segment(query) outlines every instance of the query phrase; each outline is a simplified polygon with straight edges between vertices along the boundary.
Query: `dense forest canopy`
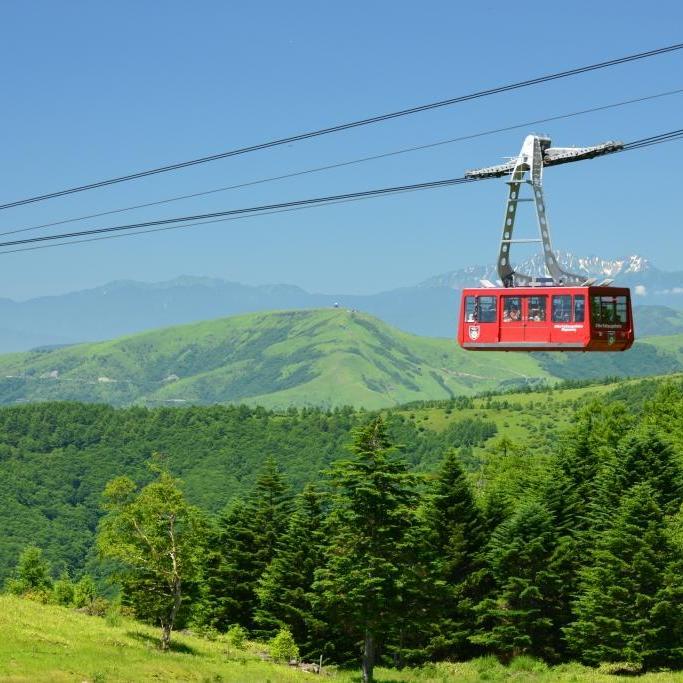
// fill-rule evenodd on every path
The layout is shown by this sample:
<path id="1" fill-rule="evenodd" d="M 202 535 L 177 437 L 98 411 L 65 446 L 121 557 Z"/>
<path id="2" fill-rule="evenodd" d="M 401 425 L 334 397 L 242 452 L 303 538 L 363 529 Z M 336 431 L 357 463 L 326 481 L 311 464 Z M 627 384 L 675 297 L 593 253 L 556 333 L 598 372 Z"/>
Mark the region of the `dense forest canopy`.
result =
<path id="1" fill-rule="evenodd" d="M 58 572 L 63 568 L 78 576 L 90 558 L 105 484 L 116 475 L 127 474 L 142 481 L 149 476 L 144 463 L 156 452 L 165 454 L 172 472 L 181 478 L 188 501 L 211 513 L 221 513 L 235 497 L 248 493 L 262 464 L 273 457 L 295 491 L 300 490 L 332 462 L 347 455 L 351 429 L 368 420 L 371 414 L 349 408 L 328 411 L 305 409 L 278 413 L 250 407 L 131 408 L 123 409 L 74 403 L 46 403 L 0 409 L 0 522 L 4 531 L 0 540 L 0 578 L 5 577 L 23 547 L 31 541 L 42 548 Z M 506 478 L 510 485 L 521 477 L 519 468 L 503 476 L 499 471 L 500 453 L 522 460 L 528 476 L 550 456 L 564 426 L 570 424 L 572 414 L 594 395 L 609 403 L 623 402 L 627 411 L 638 412 L 660 387 L 659 379 L 574 388 L 570 382 L 566 390 L 489 396 L 478 399 L 462 398 L 413 406 L 386 412 L 389 434 L 411 467 L 422 472 L 434 472 L 446 449 L 459 448 L 459 457 L 481 486 L 485 480 L 491 487 Z M 514 446 L 508 454 L 507 440 Z"/>
<path id="2" fill-rule="evenodd" d="M 99 517 L 102 491 L 108 480 L 123 473 L 144 480 L 149 476 L 144 464 L 155 451 L 165 454 L 172 472 L 180 477 L 189 500 L 208 512 L 219 513 L 236 497 L 248 491 L 260 467 L 270 457 L 276 460 L 296 491 L 319 476 L 321 470 L 345 454 L 351 429 L 365 419 L 368 414 L 347 408 L 329 412 L 306 409 L 277 414 L 258 408 L 241 407 L 143 408 L 115 409 L 107 406 L 70 403 L 47 403 L 0 409 L 0 524 L 4 530 L 0 542 L 0 578 L 6 576 L 22 547 L 31 541 L 42 547 L 55 567 L 77 574 L 82 571 L 89 556 Z M 447 446 L 478 445 L 496 433 L 496 424 L 481 418 L 466 418 L 439 432 L 418 427 L 412 419 L 396 414 L 390 417 L 391 432 L 415 467 L 431 468 Z"/>
<path id="3" fill-rule="evenodd" d="M 70 404 L 33 405 L 0 411 L 7 536 L 8 591 L 95 610 L 108 575 L 125 606 L 141 620 L 162 625 L 164 647 L 169 648 L 173 628 L 184 625 L 208 633 L 242 631 L 256 638 L 273 639 L 308 658 L 350 663 L 362 655 L 364 680 L 370 681 L 377 661 L 399 665 L 493 654 L 504 662 L 526 654 L 553 663 L 577 659 L 592 666 L 608 662 L 617 670 L 639 671 L 683 667 L 683 382 L 665 379 L 453 400 L 380 413 L 306 410 L 279 414 L 252 408 L 126 409 Z M 544 425 L 548 416 L 555 416 L 557 429 Z"/>

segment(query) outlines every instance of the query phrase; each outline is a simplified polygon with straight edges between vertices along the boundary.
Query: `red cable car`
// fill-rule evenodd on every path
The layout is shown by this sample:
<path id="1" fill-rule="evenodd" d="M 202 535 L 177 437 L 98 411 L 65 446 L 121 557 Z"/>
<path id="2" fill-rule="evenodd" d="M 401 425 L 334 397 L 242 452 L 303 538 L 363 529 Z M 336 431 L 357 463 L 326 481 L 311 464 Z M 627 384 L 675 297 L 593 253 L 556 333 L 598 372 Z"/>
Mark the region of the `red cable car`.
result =
<path id="1" fill-rule="evenodd" d="M 629 290 L 625 288 L 588 286 L 563 286 L 536 287 L 463 289 L 458 340 L 462 348 L 470 350 L 526 351 L 624 351 L 632 346 L 634 339 Z"/>
<path id="2" fill-rule="evenodd" d="M 482 281 L 482 287 L 463 289 L 457 342 L 465 349 L 496 351 L 625 351 L 633 345 L 634 332 L 629 289 L 610 286 L 611 280 L 599 281 L 564 271 L 553 253 L 542 188 L 542 167 L 593 157 L 622 149 L 621 143 L 613 142 L 586 148 L 551 148 L 548 137 L 531 135 L 526 138 L 519 156 L 506 164 L 467 172 L 466 176 L 473 178 L 497 177 L 510 174 L 508 198 L 498 259 L 498 273 L 503 287 L 498 287 L 487 281 Z M 510 245 L 519 242 L 538 242 L 542 244 L 546 271 L 549 277 L 536 277 L 516 271 L 510 263 Z M 540 238 L 536 239 L 512 239 L 518 203 L 534 201 Z M 520 190 L 523 183 L 532 187 L 532 198 L 520 198 Z"/>

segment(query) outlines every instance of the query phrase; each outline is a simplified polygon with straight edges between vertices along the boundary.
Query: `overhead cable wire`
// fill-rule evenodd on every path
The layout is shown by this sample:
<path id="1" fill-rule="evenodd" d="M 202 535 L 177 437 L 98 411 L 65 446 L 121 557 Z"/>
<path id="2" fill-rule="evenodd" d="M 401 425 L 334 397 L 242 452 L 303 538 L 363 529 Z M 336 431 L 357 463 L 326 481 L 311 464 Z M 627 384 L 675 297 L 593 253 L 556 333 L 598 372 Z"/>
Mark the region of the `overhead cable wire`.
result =
<path id="1" fill-rule="evenodd" d="M 146 170 L 14 201 L 0 205 L 0 210 L 11 208 L 129 181 L 227 158 L 343 131 L 457 104 L 493 95 L 520 89 L 573 76 L 669 53 L 683 49 L 683 42 L 672 45 L 546 75 L 451 98 L 404 109 L 274 140 Z"/>
<path id="2" fill-rule="evenodd" d="M 34 237 L 0 243 L 0 249 L 17 246 L 21 248 L 0 251 L 0 255 L 51 247 L 64 246 L 119 237 L 125 237 L 224 222 L 241 218 L 267 215 L 327 205 L 429 189 L 440 188 L 476 182 L 487 178 L 472 178 L 463 176 L 459 178 L 446 179 L 421 183 L 356 192 L 268 205 L 264 205 L 191 216 L 179 217 L 141 223 L 106 227 L 70 233 Z M 616 152 L 627 151 L 683 138 L 683 128 L 673 131 L 633 141 L 625 144 L 623 149 Z M 86 239 L 74 239 L 103 234 L 103 236 Z M 31 244 L 48 242 L 39 246 L 21 246 Z M 114 235 L 106 233 L 124 233 Z"/>
<path id="3" fill-rule="evenodd" d="M 683 136 L 683 129 L 679 129 L 673 131 L 630 142 L 631 143 L 625 143 L 622 151 L 627 151 L 647 147 L 665 142 L 681 139 Z"/>
<path id="4" fill-rule="evenodd" d="M 0 232 L 1 236 L 33 231 L 105 216 L 196 198 L 213 194 L 321 172 L 418 151 L 469 140 L 549 122 L 566 119 L 578 116 L 683 93 L 683 88 L 631 99 L 535 120 L 434 142 L 400 149 L 378 154 L 274 176 L 193 193 L 170 197 L 163 199 L 65 219 L 7 231 Z"/>
<path id="5" fill-rule="evenodd" d="M 265 205 L 215 212 L 114 226 L 98 228 L 75 232 L 31 237 L 18 240 L 0 242 L 0 248 L 39 242 L 44 242 L 105 233 L 116 232 L 163 225 L 227 216 L 238 215 L 302 206 L 315 205 L 334 202 L 341 200 L 392 194 L 408 191 L 450 186 L 472 182 L 475 180 L 464 176 L 459 178 L 444 179 L 435 181 L 355 192 Z"/>
<path id="6" fill-rule="evenodd" d="M 317 205 L 293 207 L 268 211 L 256 212 L 244 215 L 208 220 L 195 223 L 175 225 L 134 231 L 124 233 L 64 241 L 55 243 L 43 244 L 0 251 L 0 255 L 66 246 L 99 241 L 132 237 L 154 233 L 216 224 L 251 218 L 266 216 L 334 205 L 352 203 L 374 198 L 370 196 L 325 202 Z M 402 190 L 387 196 L 393 196 L 393 194 L 405 194 L 419 190 Z"/>

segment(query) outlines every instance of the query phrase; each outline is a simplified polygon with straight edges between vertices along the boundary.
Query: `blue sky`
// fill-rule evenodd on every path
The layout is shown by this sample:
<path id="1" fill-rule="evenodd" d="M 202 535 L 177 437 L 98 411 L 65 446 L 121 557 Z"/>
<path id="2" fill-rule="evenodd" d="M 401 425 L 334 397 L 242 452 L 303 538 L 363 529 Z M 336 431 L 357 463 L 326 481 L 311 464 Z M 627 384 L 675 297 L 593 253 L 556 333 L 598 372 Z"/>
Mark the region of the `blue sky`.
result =
<path id="1" fill-rule="evenodd" d="M 44 2 L 5 3 L 2 24 L 2 165 L 0 198 L 3 202 L 436 100 L 682 41 L 683 7 L 679 2 L 396 2 L 171 2 Z M 94 286 L 115 279 L 163 280 L 182 274 L 215 276 L 253 284 L 284 282 L 323 292 L 370 292 L 413 284 L 434 274 L 494 259 L 504 203 L 503 181 L 489 182 L 226 223 L 197 229 L 3 256 L 0 262 L 0 296 L 24 298 Z M 683 87 L 683 51 L 636 63 L 263 152 L 2 212 L 1 231 L 294 171 Z M 556 248 L 611 257 L 639 252 L 667 271 L 681 268 L 680 141 L 645 150 L 548 170 L 545 183 Z M 683 94 L 550 124 L 537 131 L 514 131 L 370 163 L 78 224 L 79 228 L 219 210 L 463 175 L 466 168 L 492 164 L 517 153 L 526 132 L 548 132 L 557 146 L 590 144 L 607 139 L 631 140 L 682 127 Z"/>

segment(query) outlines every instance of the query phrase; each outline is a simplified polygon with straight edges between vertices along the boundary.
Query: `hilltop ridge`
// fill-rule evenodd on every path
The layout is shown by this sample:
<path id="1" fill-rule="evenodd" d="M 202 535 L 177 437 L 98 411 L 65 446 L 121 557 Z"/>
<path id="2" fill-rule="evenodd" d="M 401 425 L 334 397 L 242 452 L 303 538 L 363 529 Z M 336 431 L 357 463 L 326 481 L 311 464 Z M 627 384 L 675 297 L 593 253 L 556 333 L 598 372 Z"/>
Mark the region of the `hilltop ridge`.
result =
<path id="1" fill-rule="evenodd" d="M 275 408 L 294 406 L 332 407 L 346 405 L 375 409 L 418 400 L 444 399 L 477 392 L 553 380 L 591 377 L 658 374 L 680 370 L 683 340 L 676 336 L 655 338 L 624 354 L 580 354 L 518 354 L 465 352 L 452 340 L 419 337 L 399 330 L 367 314 L 351 310 L 330 308 L 256 313 L 160 329 L 103 342 L 44 349 L 0 356 L 0 405 L 39 400 L 75 400 L 116 405 L 165 405 L 239 403 Z"/>
<path id="2" fill-rule="evenodd" d="M 132 280 L 119 280 L 88 289 L 18 301 L 0 298 L 0 352 L 26 351 L 36 347 L 69 344 L 109 339 L 146 330 L 253 312 L 330 307 L 334 302 L 366 312 L 402 330 L 420 335 L 453 338 L 458 313 L 460 288 L 478 285 L 481 279 L 496 280 L 498 276 L 493 265 L 475 265 L 429 278 L 418 284 L 375 293 L 357 294 L 309 292 L 296 285 L 283 283 L 248 285 L 220 278 L 183 275 L 163 282 L 143 282 Z M 557 252 L 562 263 L 571 271 L 599 278 L 616 278 L 617 284 L 633 287 L 636 325 L 653 334 L 683 332 L 683 312 L 679 311 L 683 302 L 683 272 L 664 272 L 638 254 L 612 260 L 597 256 L 577 256 L 568 252 Z M 536 257 L 518 265 L 522 270 L 544 275 L 542 260 Z M 652 310 L 655 306 L 666 307 L 670 323 L 662 333 L 657 323 L 662 313 Z"/>

